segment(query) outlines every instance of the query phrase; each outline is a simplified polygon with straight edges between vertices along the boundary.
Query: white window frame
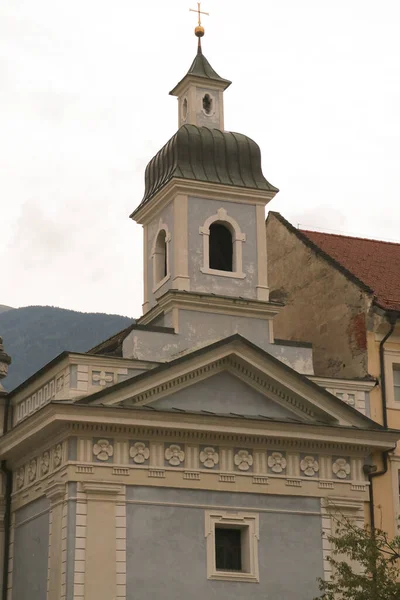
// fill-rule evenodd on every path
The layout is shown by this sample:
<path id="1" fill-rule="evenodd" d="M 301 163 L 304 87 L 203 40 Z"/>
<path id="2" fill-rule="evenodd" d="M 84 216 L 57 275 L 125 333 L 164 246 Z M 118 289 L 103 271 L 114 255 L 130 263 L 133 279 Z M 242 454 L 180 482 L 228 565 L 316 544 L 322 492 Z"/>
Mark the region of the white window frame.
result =
<path id="1" fill-rule="evenodd" d="M 224 208 L 219 208 L 217 213 L 206 219 L 203 226 L 199 228 L 199 232 L 203 237 L 203 265 L 199 270 L 205 274 L 241 279 L 243 279 L 247 276 L 243 272 L 242 244 L 246 241 L 246 235 L 240 231 L 240 227 L 236 220 L 229 216 L 227 212 Z M 232 234 L 233 252 L 233 271 L 226 271 L 214 269 L 210 269 L 209 262 L 209 249 L 210 227 L 215 221 L 226 226 Z"/>
<path id="2" fill-rule="evenodd" d="M 230 581 L 238 582 L 259 583 L 259 564 L 258 553 L 259 531 L 259 517 L 257 513 L 211 510 L 205 511 L 205 529 L 207 560 L 207 578 L 211 580 Z M 243 570 L 239 571 L 224 571 L 216 569 L 215 536 L 215 531 L 218 526 L 223 527 L 240 529 L 244 532 L 242 546 L 242 560 Z"/>
<path id="3" fill-rule="evenodd" d="M 171 276 L 170 271 L 170 258 L 169 243 L 171 240 L 171 235 L 169 232 L 168 226 L 160 220 L 158 228 L 156 233 L 154 237 L 151 254 L 153 277 L 153 286 L 152 290 L 153 294 L 160 288 L 169 280 Z M 161 231 L 165 230 L 165 240 L 166 262 L 166 268 L 167 272 L 165 276 L 161 280 L 157 281 L 156 276 L 156 266 L 157 244 L 158 237 Z"/>
<path id="4" fill-rule="evenodd" d="M 389 408 L 400 410 L 400 401 L 395 401 L 394 388 L 394 383 L 393 372 L 394 368 L 400 367 L 400 352 L 395 350 L 385 350 L 384 354 L 385 368 L 386 386 L 387 400 L 387 404 Z"/>

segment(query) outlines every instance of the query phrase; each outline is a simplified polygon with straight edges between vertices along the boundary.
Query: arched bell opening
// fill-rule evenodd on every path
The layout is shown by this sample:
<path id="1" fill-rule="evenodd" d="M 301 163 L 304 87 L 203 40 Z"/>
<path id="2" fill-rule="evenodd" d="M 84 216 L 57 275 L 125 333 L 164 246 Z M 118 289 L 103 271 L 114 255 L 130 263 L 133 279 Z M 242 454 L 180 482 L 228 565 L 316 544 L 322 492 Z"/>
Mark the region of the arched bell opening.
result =
<path id="1" fill-rule="evenodd" d="M 167 258 L 167 234 L 165 230 L 161 229 L 157 236 L 154 252 L 154 283 L 156 284 L 163 280 L 167 275 L 168 271 Z"/>
<path id="2" fill-rule="evenodd" d="M 233 239 L 231 230 L 224 224 L 220 222 L 215 222 L 210 225 L 209 244 L 209 268 L 215 270 L 233 272 L 234 268 L 233 261 Z"/>

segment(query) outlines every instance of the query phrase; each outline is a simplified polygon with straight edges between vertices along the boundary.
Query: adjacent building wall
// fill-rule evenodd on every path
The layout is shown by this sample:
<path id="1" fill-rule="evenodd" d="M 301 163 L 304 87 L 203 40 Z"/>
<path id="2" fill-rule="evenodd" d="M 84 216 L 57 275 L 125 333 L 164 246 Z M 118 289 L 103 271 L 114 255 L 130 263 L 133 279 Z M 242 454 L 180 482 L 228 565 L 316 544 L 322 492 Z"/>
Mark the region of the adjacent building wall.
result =
<path id="1" fill-rule="evenodd" d="M 271 299 L 281 299 L 287 304 L 274 321 L 274 331 L 277 338 L 297 340 L 305 340 L 313 344 L 315 374 L 320 376 L 353 377 L 364 377 L 368 374 L 366 317 L 369 309 L 369 300 L 366 294 L 354 283 L 322 257 L 306 245 L 274 215 L 270 213 L 267 222 L 267 235 L 269 282 L 271 293 Z"/>

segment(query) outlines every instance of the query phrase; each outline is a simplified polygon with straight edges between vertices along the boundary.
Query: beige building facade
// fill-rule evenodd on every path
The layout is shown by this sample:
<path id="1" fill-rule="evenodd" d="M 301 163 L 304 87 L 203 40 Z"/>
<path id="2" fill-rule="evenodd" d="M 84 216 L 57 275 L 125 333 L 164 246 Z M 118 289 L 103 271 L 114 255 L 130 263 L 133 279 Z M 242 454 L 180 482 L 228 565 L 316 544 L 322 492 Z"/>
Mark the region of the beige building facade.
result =
<path id="1" fill-rule="evenodd" d="M 315 373 L 321 377 L 347 380 L 353 378 L 355 394 L 364 385 L 370 385 L 368 416 L 383 426 L 396 429 L 400 428 L 400 275 L 400 244 L 354 238 L 343 236 L 297 230 L 278 213 L 270 212 L 266 223 L 267 235 L 269 279 L 273 297 L 285 301 L 285 308 L 274 322 L 276 334 L 293 340 L 306 339 L 313 344 Z M 373 474 L 375 503 L 374 519 L 377 527 L 382 527 L 393 535 L 398 532 L 399 508 L 399 454 L 397 450 L 384 455 L 378 463 L 377 473 Z M 348 402 L 348 397 L 336 392 L 338 396 Z M 350 398 L 354 407 L 355 395 Z"/>

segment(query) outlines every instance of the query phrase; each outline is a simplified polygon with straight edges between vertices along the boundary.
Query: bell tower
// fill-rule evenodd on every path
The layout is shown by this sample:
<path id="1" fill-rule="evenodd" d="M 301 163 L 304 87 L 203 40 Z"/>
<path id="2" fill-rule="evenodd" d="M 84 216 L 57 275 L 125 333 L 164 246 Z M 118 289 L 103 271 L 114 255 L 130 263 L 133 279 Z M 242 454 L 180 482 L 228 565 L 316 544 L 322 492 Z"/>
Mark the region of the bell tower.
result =
<path id="1" fill-rule="evenodd" d="M 265 177 L 262 170 L 260 147 L 246 135 L 224 130 L 223 94 L 231 82 L 219 76 L 202 53 L 201 40 L 205 32 L 200 22 L 201 11 L 198 7 L 199 23 L 195 30 L 198 41 L 197 54 L 188 72 L 170 93 L 178 98 L 179 116 L 179 129 L 148 163 L 145 173 L 145 190 L 143 200 L 130 216 L 144 227 L 144 289 L 143 318 L 145 323 L 167 323 L 165 317 L 159 317 L 166 302 L 170 304 L 168 310 L 175 310 L 177 294 L 184 294 L 187 303 L 190 295 L 207 297 L 208 311 L 218 306 L 217 296 L 233 302 L 243 301 L 268 302 L 269 298 L 265 220 L 265 207 L 278 191 Z"/>
<path id="2" fill-rule="evenodd" d="M 195 30 L 195 34 L 198 39 L 198 45 L 197 54 L 184 78 L 171 90 L 170 95 L 178 97 L 178 126 L 189 124 L 224 130 L 223 93 L 232 82 L 219 76 L 202 53 L 201 39 L 204 35 L 204 28 L 201 24 L 201 14 L 209 15 L 201 11 L 199 2 L 197 10 L 189 9 L 198 13 L 198 24 Z"/>

